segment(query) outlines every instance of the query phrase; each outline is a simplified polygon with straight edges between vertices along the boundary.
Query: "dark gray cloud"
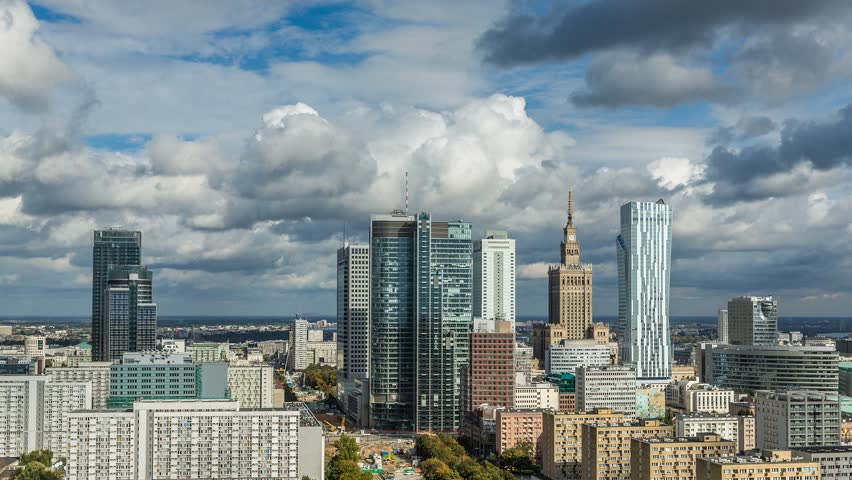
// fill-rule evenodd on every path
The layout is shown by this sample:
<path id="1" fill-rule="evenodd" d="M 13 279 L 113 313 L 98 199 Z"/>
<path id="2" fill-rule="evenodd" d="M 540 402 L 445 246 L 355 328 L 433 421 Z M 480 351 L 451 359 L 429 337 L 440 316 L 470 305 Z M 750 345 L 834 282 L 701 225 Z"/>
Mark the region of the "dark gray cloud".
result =
<path id="1" fill-rule="evenodd" d="M 735 125 L 723 127 L 719 127 L 707 140 L 707 144 L 712 146 L 719 145 L 725 145 L 730 143 L 753 139 L 766 135 L 778 129 L 777 123 L 769 117 L 760 115 L 754 116 L 747 115 L 740 118 Z"/>
<path id="2" fill-rule="evenodd" d="M 619 51 L 603 53 L 593 59 L 586 71 L 585 80 L 588 89 L 573 94 L 570 101 L 578 107 L 601 106 L 612 108 L 630 104 L 647 106 L 670 107 L 683 102 L 701 99 L 710 99 L 723 100 L 735 96 L 734 88 L 717 79 L 710 69 L 680 65 L 672 56 L 665 54 L 657 54 L 645 57 L 632 53 Z"/>
<path id="3" fill-rule="evenodd" d="M 744 2 L 740 0 L 720 0 L 709 2 L 686 2 L 678 0 L 654 0 L 632 1 L 602 0 L 565 8 L 555 7 L 544 15 L 534 16 L 521 12 L 511 14 L 480 37 L 478 45 L 487 62 L 507 66 L 578 57 L 584 54 L 622 47 L 628 47 L 646 51 L 680 51 L 696 46 L 712 44 L 721 28 L 728 26 L 750 26 L 775 25 L 801 21 L 813 16 L 850 6 L 845 0 L 753 0 Z"/>
<path id="4" fill-rule="evenodd" d="M 782 196 L 810 188 L 808 171 L 795 172 L 795 168 L 805 163 L 816 172 L 825 171 L 844 164 L 848 165 L 852 157 L 852 105 L 848 105 L 839 111 L 838 118 L 829 122 L 802 121 L 788 120 L 781 132 L 781 143 L 777 146 L 759 145 L 746 147 L 736 152 L 725 147 L 716 147 L 707 159 L 707 180 L 715 183 L 715 189 L 710 198 L 715 202 L 722 203 L 745 200 L 755 200 L 777 196 Z M 785 181 L 769 182 L 770 177 L 778 174 L 788 174 L 799 177 Z"/>

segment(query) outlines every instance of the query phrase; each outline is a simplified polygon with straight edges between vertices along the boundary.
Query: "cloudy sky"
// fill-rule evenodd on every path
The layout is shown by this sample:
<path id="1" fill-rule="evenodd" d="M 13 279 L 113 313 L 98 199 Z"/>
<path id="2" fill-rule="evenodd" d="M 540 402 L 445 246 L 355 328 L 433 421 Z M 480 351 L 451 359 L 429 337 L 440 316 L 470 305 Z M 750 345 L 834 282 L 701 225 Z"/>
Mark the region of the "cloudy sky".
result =
<path id="1" fill-rule="evenodd" d="M 557 261 L 569 185 L 573 185 L 583 259 L 595 265 L 595 314 L 616 313 L 615 243 L 619 206 L 626 201 L 665 199 L 675 211 L 671 311 L 681 315 L 710 315 L 733 294 L 776 294 L 782 315 L 848 315 L 852 308 L 852 65 L 852 3 L 845 0 L 587 1 L 306 1 L 220 0 L 131 2 L 103 0 L 0 0 L 0 315 L 86 315 L 90 310 L 92 229 L 119 225 L 143 231 L 143 261 L 155 270 L 155 297 L 162 315 L 334 313 L 335 251 L 345 238 L 365 240 L 370 214 L 386 212 L 401 205 L 404 172 L 409 171 L 411 209 L 431 211 L 436 218 L 470 220 L 478 234 L 488 228 L 506 228 L 517 241 L 520 314 L 546 313 L 546 264 Z"/>

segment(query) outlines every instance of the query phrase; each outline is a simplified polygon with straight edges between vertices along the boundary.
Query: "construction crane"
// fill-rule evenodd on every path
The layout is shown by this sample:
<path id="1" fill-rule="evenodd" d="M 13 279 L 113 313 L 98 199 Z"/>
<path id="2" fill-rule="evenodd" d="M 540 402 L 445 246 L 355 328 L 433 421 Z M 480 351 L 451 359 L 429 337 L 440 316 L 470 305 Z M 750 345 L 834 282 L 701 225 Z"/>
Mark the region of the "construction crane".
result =
<path id="1" fill-rule="evenodd" d="M 325 420 L 324 421 L 330 428 L 332 432 L 336 432 L 337 431 L 337 427 L 329 422 L 330 421 Z"/>

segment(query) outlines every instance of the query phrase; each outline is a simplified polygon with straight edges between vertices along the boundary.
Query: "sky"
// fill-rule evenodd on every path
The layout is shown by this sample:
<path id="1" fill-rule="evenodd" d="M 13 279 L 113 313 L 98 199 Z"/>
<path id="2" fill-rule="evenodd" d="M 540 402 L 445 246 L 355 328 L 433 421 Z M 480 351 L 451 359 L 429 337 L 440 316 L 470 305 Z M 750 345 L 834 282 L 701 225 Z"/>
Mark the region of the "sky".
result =
<path id="1" fill-rule="evenodd" d="M 118 226 L 143 231 L 143 260 L 154 272 L 154 293 L 160 315 L 277 315 L 335 313 L 336 251 L 345 241 L 367 241 L 369 217 L 403 206 L 405 172 L 409 173 L 410 211 L 430 211 L 434 218 L 471 220 L 476 236 L 488 229 L 505 229 L 517 240 L 518 314 L 546 315 L 546 266 L 557 262 L 570 185 L 583 261 L 594 265 L 594 314 L 605 316 L 617 313 L 615 248 L 620 204 L 665 199 L 674 215 L 670 310 L 675 315 L 711 316 L 733 295 L 776 295 L 781 316 L 849 316 L 852 309 L 852 73 L 852 3 L 845 0 L 589 1 L 325 1 L 203 0 L 130 2 L 105 0 L 0 0 L 0 315 L 85 315 L 90 312 L 92 237 L 95 228 Z"/>

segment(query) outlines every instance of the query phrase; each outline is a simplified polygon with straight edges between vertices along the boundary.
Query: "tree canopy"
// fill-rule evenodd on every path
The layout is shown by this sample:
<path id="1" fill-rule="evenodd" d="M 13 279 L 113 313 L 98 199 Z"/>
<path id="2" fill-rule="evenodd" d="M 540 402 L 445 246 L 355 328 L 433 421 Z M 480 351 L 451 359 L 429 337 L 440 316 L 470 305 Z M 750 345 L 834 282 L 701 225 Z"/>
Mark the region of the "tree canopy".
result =
<path id="1" fill-rule="evenodd" d="M 477 461 L 468 456 L 465 450 L 453 437 L 443 434 L 436 435 L 422 435 L 417 438 L 416 447 L 425 460 L 421 465 L 425 480 L 513 480 L 511 474 L 498 468 L 489 462 L 483 460 Z"/>
<path id="2" fill-rule="evenodd" d="M 362 472 L 358 464 L 361 459 L 360 454 L 360 449 L 354 439 L 344 434 L 343 433 L 335 444 L 337 452 L 329 461 L 326 473 L 327 480 L 372 480 L 372 474 L 368 472 Z"/>
<path id="3" fill-rule="evenodd" d="M 22 455 L 19 459 L 19 464 L 21 467 L 14 478 L 18 480 L 61 480 L 63 476 L 61 472 L 51 468 L 53 457 L 52 451 L 48 450 L 37 450 Z"/>
<path id="4" fill-rule="evenodd" d="M 337 381 L 335 368 L 327 365 L 321 365 L 311 364 L 303 372 L 305 385 L 312 388 L 323 392 L 328 397 L 333 397 L 336 395 Z"/>

